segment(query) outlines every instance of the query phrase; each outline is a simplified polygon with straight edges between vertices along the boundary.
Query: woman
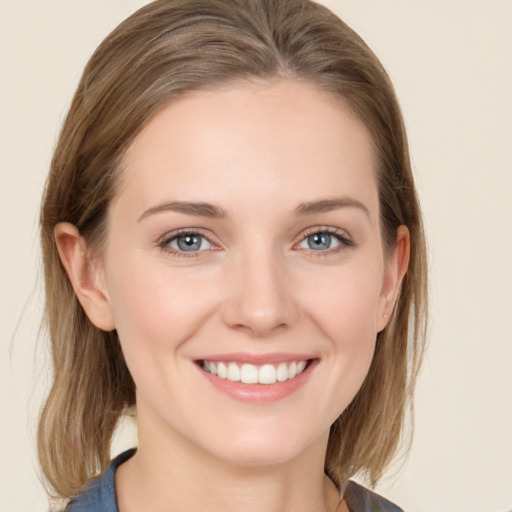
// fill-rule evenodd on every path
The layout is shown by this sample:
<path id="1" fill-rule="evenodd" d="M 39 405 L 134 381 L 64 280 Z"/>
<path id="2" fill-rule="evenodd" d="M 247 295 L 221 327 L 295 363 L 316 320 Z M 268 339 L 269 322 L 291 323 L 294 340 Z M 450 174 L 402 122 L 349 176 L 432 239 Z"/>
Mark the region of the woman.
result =
<path id="1" fill-rule="evenodd" d="M 397 449 L 405 413 L 421 360 L 425 323 L 426 267 L 423 234 L 401 115 L 390 81 L 376 57 L 351 29 L 324 7 L 305 0 L 169 0 L 150 3 L 121 24 L 99 47 L 86 67 L 56 147 L 40 215 L 46 287 L 46 320 L 52 343 L 54 383 L 42 413 L 39 430 L 39 457 L 53 495 L 69 500 L 68 511 L 259 510 L 329 511 L 398 510 L 395 506 L 348 480 L 358 472 L 375 484 Z M 138 425 L 139 446 L 109 462 L 110 440 L 121 414 L 135 405 Z"/>

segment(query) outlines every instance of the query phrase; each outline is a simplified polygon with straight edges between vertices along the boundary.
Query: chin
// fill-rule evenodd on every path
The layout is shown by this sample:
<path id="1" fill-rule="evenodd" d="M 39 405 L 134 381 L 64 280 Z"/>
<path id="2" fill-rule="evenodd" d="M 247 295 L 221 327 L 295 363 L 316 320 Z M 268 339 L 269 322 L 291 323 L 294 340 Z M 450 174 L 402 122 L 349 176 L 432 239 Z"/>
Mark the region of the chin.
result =
<path id="1" fill-rule="evenodd" d="M 320 436 L 294 435 L 294 432 L 289 430 L 278 432 L 267 429 L 259 429 L 242 435 L 232 435 L 216 443 L 209 442 L 206 448 L 215 457 L 233 465 L 242 466 L 271 466 L 284 464 L 300 457 L 319 444 L 324 444 L 323 451 L 327 443 L 328 435 Z"/>

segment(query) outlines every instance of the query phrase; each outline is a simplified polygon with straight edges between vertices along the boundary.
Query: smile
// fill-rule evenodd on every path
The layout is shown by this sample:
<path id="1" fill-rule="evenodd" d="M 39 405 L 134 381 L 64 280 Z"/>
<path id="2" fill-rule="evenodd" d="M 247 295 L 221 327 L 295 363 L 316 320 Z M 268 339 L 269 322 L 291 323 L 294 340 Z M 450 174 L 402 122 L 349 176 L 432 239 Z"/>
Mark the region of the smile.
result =
<path id="1" fill-rule="evenodd" d="M 246 384 L 274 384 L 277 382 L 284 382 L 293 379 L 302 373 L 308 365 L 308 361 L 304 360 L 287 362 L 282 362 L 278 364 L 270 364 L 256 365 L 247 363 L 241 364 L 234 362 L 228 362 L 203 360 L 199 363 L 204 371 L 220 378 L 235 382 L 240 382 Z"/>

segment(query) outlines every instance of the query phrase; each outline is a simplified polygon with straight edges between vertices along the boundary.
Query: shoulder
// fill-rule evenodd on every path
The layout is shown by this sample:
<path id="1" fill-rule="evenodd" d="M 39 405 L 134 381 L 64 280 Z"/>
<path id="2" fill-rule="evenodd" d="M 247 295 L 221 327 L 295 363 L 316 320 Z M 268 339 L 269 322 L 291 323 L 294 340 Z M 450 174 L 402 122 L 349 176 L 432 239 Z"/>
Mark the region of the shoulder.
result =
<path id="1" fill-rule="evenodd" d="M 118 512 L 117 503 L 115 492 L 115 472 L 119 466 L 133 455 L 136 450 L 132 449 L 122 453 L 114 459 L 103 474 L 89 482 L 80 493 L 69 502 L 64 512 Z"/>
<path id="2" fill-rule="evenodd" d="M 377 494 L 350 480 L 345 487 L 344 496 L 351 512 L 403 512 L 401 509 L 389 501 Z"/>

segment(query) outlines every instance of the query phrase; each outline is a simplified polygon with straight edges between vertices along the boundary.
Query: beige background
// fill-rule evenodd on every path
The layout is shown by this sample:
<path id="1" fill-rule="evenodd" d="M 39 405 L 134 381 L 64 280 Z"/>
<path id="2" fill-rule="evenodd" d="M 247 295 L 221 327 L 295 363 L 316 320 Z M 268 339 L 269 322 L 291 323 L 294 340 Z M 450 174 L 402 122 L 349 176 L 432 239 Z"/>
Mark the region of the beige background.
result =
<path id="1" fill-rule="evenodd" d="M 419 387 L 414 445 L 410 456 L 399 472 L 396 465 L 378 489 L 410 512 L 498 512 L 512 509 L 512 156 L 512 0 L 333 0 L 325 2 L 366 39 L 388 68 L 398 91 L 408 126 L 416 175 L 425 213 L 431 257 L 432 283 L 432 320 L 430 347 Z M 40 264 L 36 224 L 38 204 L 55 137 L 84 64 L 101 39 L 120 21 L 145 1 L 138 0 L 0 0 L 0 266 L 0 511 L 16 512 L 46 510 L 45 498 L 37 478 L 34 451 L 34 428 L 41 395 L 48 381 L 43 347 L 35 348 L 42 299 L 35 283 Z"/>

